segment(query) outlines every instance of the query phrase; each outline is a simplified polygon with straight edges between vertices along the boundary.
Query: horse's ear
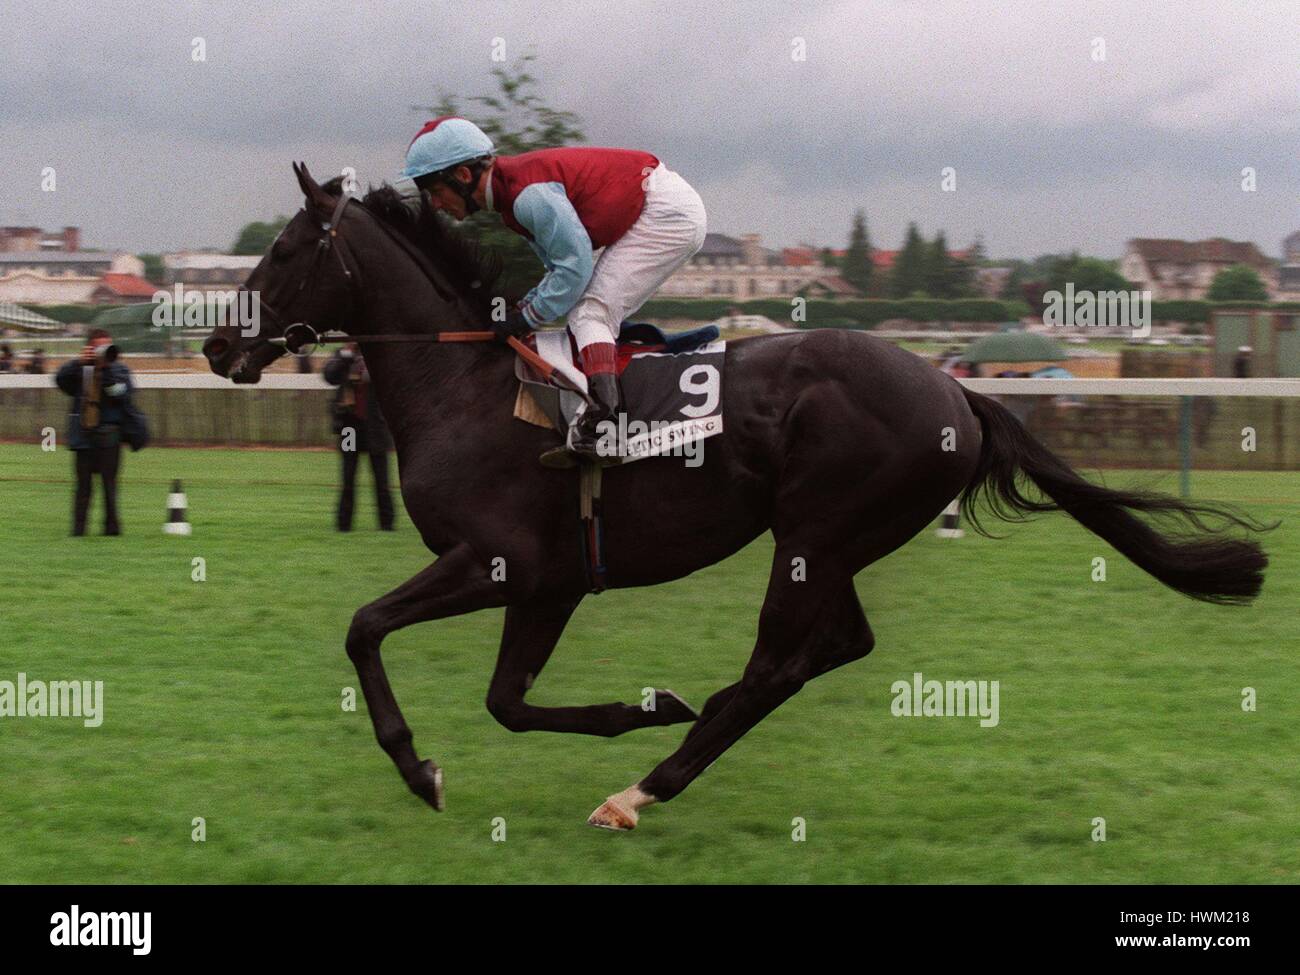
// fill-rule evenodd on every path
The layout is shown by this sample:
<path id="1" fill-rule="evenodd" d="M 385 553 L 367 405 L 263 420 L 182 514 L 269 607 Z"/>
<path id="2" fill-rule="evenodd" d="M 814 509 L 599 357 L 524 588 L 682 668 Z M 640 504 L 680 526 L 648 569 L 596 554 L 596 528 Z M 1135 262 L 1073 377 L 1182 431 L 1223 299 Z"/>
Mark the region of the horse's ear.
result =
<path id="1" fill-rule="evenodd" d="M 327 213 L 332 210 L 334 202 L 313 178 L 309 172 L 305 163 L 295 163 L 292 168 L 304 194 L 307 206 Z"/>

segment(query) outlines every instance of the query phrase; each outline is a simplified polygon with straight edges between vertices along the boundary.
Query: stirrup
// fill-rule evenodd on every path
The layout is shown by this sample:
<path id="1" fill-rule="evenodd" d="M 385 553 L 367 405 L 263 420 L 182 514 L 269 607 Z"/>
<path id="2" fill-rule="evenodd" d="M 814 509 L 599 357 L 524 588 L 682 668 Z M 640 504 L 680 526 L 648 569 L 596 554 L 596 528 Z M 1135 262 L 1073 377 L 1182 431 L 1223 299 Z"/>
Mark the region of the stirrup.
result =
<path id="1" fill-rule="evenodd" d="M 548 449 L 540 455 L 539 462 L 545 467 L 552 469 L 570 469 L 579 465 L 580 456 L 576 453 L 570 450 L 567 446 L 562 444 Z"/>
<path id="2" fill-rule="evenodd" d="M 552 469 L 571 469 L 582 463 L 594 463 L 601 467 L 619 466 L 622 462 L 623 458 L 615 456 L 609 457 L 577 451 L 566 445 L 559 445 L 543 452 L 539 458 L 539 462 L 545 467 Z"/>

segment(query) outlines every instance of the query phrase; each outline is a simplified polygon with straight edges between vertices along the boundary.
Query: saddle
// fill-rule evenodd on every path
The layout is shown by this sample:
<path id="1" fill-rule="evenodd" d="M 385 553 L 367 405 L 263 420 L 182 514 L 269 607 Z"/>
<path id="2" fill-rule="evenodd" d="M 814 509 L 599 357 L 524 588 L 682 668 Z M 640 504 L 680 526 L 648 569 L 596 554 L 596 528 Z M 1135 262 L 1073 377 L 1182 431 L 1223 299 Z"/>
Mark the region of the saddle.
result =
<path id="1" fill-rule="evenodd" d="M 621 389 L 619 423 L 615 445 L 618 465 L 644 458 L 672 454 L 685 457 L 687 466 L 698 466 L 702 460 L 698 443 L 723 431 L 722 375 L 726 343 L 719 340 L 718 328 L 710 325 L 671 335 L 647 323 L 623 323 L 616 346 L 616 371 Z M 516 359 L 516 375 L 519 380 L 514 417 L 564 434 L 585 402 L 582 396 L 558 384 L 520 357 Z M 583 542 L 582 550 L 591 593 L 606 589 L 601 490 L 602 464 L 582 463 L 579 474 L 579 519 Z M 553 375 L 558 373 L 568 386 L 587 392 L 587 379 L 578 365 L 578 352 L 566 329 L 536 332 L 526 340 Z"/>
<path id="2" fill-rule="evenodd" d="M 649 323 L 623 323 L 616 346 L 616 373 L 620 378 L 621 397 L 617 455 L 622 463 L 672 453 L 680 455 L 685 447 L 722 432 L 722 369 L 726 350 L 716 326 L 709 325 L 679 333 L 667 333 Z M 581 396 L 547 379 L 521 358 L 516 360 L 516 376 L 520 382 L 513 415 L 520 420 L 564 433 L 585 403 Z M 587 381 L 578 363 L 577 349 L 566 329 L 536 332 L 526 340 L 541 358 L 571 385 L 586 392 Z"/>

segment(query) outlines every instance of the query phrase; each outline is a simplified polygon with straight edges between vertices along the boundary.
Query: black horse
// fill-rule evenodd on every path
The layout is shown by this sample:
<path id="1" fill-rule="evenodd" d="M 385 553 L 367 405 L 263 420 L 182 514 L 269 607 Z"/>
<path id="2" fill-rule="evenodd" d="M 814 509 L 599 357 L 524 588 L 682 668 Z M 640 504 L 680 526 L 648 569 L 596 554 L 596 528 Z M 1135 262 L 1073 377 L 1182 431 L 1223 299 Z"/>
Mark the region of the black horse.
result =
<path id="1" fill-rule="evenodd" d="M 432 761 L 419 759 L 380 660 L 384 636 L 412 624 L 504 605 L 505 626 L 486 707 L 505 727 L 611 736 L 645 726 L 692 723 L 680 747 L 633 787 L 610 797 L 588 820 L 594 825 L 630 830 L 643 806 L 672 799 L 735 742 L 812 678 L 869 654 L 875 641 L 853 586 L 854 575 L 925 529 L 952 499 L 987 500 L 999 518 L 1063 509 L 1160 581 L 1191 598 L 1241 604 L 1258 595 L 1267 561 L 1256 542 L 1226 535 L 1223 529 L 1261 527 L 1221 506 L 1187 504 L 1166 495 L 1105 489 L 1082 478 L 1033 439 L 999 403 L 966 389 L 909 352 L 860 332 L 826 328 L 729 342 L 724 371 L 725 433 L 709 440 L 699 467 L 663 457 L 605 471 L 603 489 L 608 586 L 648 586 L 678 578 L 725 558 L 770 529 L 776 547 L 752 656 L 739 680 L 713 694 L 698 715 L 670 692 L 659 692 L 654 709 L 618 703 L 565 707 L 535 707 L 525 697 L 589 586 L 578 523 L 578 473 L 541 468 L 536 459 L 559 435 L 514 419 L 514 353 L 494 343 L 369 343 L 365 349 L 376 392 L 397 444 L 404 504 L 436 561 L 400 587 L 357 610 L 346 638 L 380 742 L 413 792 L 442 809 L 442 772 Z M 246 282 L 263 303 L 263 331 L 245 338 L 234 325 L 216 330 L 203 347 L 215 373 L 249 383 L 285 349 L 274 341 L 292 321 L 360 336 L 483 328 L 494 295 L 490 261 L 428 209 L 416 217 L 387 186 L 341 208 L 337 180 L 320 187 L 303 167 L 294 167 L 306 202 Z M 1133 513 L 1174 517 L 1180 530 L 1156 530 Z M 1043 496 L 1022 493 L 1026 478 Z"/>

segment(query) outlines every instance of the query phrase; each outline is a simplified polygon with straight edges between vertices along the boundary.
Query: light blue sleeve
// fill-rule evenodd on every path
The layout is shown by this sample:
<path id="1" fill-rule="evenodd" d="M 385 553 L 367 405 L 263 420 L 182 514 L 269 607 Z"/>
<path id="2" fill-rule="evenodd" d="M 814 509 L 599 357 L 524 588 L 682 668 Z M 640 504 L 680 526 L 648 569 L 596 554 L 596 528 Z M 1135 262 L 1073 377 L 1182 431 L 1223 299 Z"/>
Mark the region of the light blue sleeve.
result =
<path id="1" fill-rule="evenodd" d="M 542 263 L 546 271 L 552 270 L 552 266 L 547 256 L 534 241 L 528 239 L 527 243 L 537 256 Z M 533 286 L 520 302 L 521 307 L 529 305 L 536 297 L 538 290 L 537 286 Z"/>
<path id="2" fill-rule="evenodd" d="M 513 210 L 515 219 L 533 235 L 532 243 L 548 272 L 521 306 L 525 318 L 534 326 L 551 321 L 565 314 L 578 302 L 592 275 L 594 260 L 590 239 L 560 182 L 534 183 L 524 188 L 515 199 Z"/>

